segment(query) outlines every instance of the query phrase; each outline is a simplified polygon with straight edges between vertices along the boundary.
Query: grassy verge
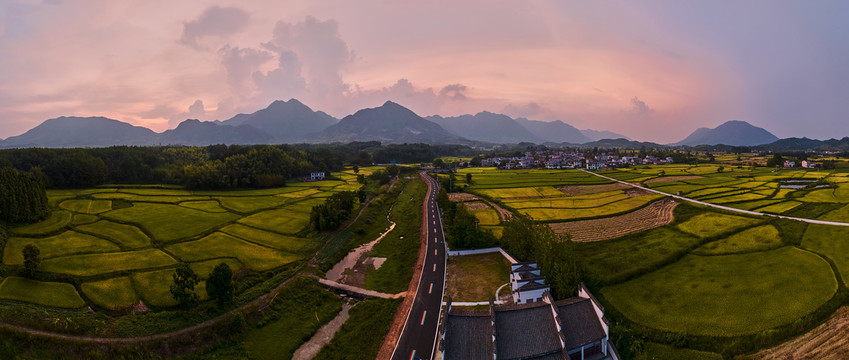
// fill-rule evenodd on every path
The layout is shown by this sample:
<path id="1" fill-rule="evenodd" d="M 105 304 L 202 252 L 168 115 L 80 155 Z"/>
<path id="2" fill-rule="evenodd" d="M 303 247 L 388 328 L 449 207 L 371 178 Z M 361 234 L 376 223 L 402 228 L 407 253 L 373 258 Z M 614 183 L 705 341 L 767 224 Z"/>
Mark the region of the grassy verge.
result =
<path id="1" fill-rule="evenodd" d="M 509 282 L 510 264 L 501 254 L 495 253 L 449 257 L 448 263 L 447 294 L 455 301 L 488 301 L 489 297 L 494 295 L 499 286 Z"/>
<path id="2" fill-rule="evenodd" d="M 287 359 L 323 325 L 334 318 L 341 309 L 342 301 L 334 294 L 321 287 L 315 279 L 302 277 L 292 281 L 277 297 L 258 322 L 257 327 L 246 334 L 244 340 L 244 347 L 251 358 L 259 360 L 266 359 Z"/>
<path id="3" fill-rule="evenodd" d="M 336 334 L 329 344 L 322 348 L 315 359 L 342 360 L 369 360 L 375 358 L 393 320 L 397 307 L 401 304 L 402 299 L 373 299 L 361 302 L 351 309 L 349 318 Z"/>
<path id="4" fill-rule="evenodd" d="M 371 256 L 388 258 L 379 269 L 366 273 L 365 288 L 388 293 L 398 293 L 407 289 L 411 280 L 420 245 L 420 236 L 422 219 L 422 206 L 427 189 L 427 185 L 417 177 L 415 180 L 407 181 L 395 185 L 403 188 L 392 208 L 390 217 L 396 222 L 396 229 L 375 246 Z"/>

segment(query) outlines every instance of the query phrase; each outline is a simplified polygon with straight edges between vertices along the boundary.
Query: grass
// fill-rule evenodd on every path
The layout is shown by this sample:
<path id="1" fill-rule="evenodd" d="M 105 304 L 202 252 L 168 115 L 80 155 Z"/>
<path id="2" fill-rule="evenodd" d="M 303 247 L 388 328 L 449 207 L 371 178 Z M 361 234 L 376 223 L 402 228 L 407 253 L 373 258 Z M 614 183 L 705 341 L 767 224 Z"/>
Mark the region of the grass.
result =
<path id="1" fill-rule="evenodd" d="M 60 230 L 66 226 L 71 222 L 72 216 L 71 212 L 63 210 L 54 210 L 49 218 L 43 221 L 33 224 L 17 227 L 12 229 L 12 233 L 23 235 L 40 235 L 52 233 Z"/>
<path id="2" fill-rule="evenodd" d="M 74 214 L 73 217 L 71 224 L 75 226 L 88 224 L 96 222 L 101 218 L 95 215 L 85 214 Z"/>
<path id="3" fill-rule="evenodd" d="M 792 201 L 781 202 L 773 205 L 762 207 L 755 210 L 761 212 L 768 213 L 781 214 L 788 211 L 793 209 L 801 204 L 800 202 Z"/>
<path id="4" fill-rule="evenodd" d="M 720 354 L 709 352 L 674 347 L 667 345 L 650 342 L 646 343 L 641 353 L 634 358 L 637 360 L 665 360 L 669 359 L 686 360 L 722 360 L 723 358 Z"/>
<path id="5" fill-rule="evenodd" d="M 220 197 L 221 206 L 227 209 L 242 213 L 250 213 L 262 209 L 275 208 L 285 203 L 290 200 L 284 197 L 270 196 L 257 196 L 253 197 Z"/>
<path id="6" fill-rule="evenodd" d="M 221 213 L 227 212 L 227 210 L 223 208 L 219 205 L 218 201 L 210 200 L 204 200 L 202 201 L 187 201 L 179 203 L 180 206 L 186 207 L 192 209 L 204 211 L 208 212 Z"/>
<path id="7" fill-rule="evenodd" d="M 537 208 L 519 209 L 520 212 L 531 217 L 536 220 L 545 222 L 597 218 L 601 217 L 621 214 L 641 207 L 656 199 L 663 197 L 663 195 L 654 194 L 627 198 L 601 206 L 588 208 Z"/>
<path id="8" fill-rule="evenodd" d="M 158 249 L 146 249 L 135 251 L 78 255 L 47 259 L 42 262 L 39 268 L 41 271 L 79 276 L 91 276 L 115 272 L 144 269 L 168 266 L 177 263 L 172 257 Z"/>
<path id="9" fill-rule="evenodd" d="M 282 235 L 254 228 L 240 224 L 232 224 L 221 229 L 221 232 L 252 242 L 265 246 L 289 252 L 298 252 L 311 241 L 308 239 Z"/>
<path id="10" fill-rule="evenodd" d="M 359 303 L 350 310 L 350 316 L 335 335 L 329 344 L 324 346 L 315 358 L 329 360 L 370 360 L 376 358 L 382 343 L 388 332 L 396 311 L 401 302 L 400 299 L 389 300 L 385 299 L 371 299 Z"/>
<path id="11" fill-rule="evenodd" d="M 708 243 L 695 250 L 693 253 L 701 255 L 719 255 L 759 251 L 774 249 L 785 245 L 784 244 L 777 228 L 772 225 L 764 225 L 745 230 L 734 234 L 726 238 Z"/>
<path id="12" fill-rule="evenodd" d="M 17 277 L 7 277 L 0 285 L 0 299 L 14 300 L 61 308 L 79 308 L 85 305 L 85 301 L 80 297 L 73 285 L 67 283 L 49 282 L 45 282 Z"/>
<path id="13" fill-rule="evenodd" d="M 118 277 L 94 282 L 82 283 L 80 287 L 84 295 L 93 303 L 104 308 L 112 310 L 125 309 L 134 306 L 138 301 L 133 285 L 129 277 Z"/>
<path id="14" fill-rule="evenodd" d="M 120 250 L 119 246 L 109 241 L 92 236 L 72 231 L 66 231 L 61 234 L 52 237 L 35 239 L 31 238 L 10 238 L 7 242 L 3 256 L 3 263 L 9 265 L 23 264 L 23 259 L 22 250 L 26 245 L 31 243 L 39 247 L 42 258 L 47 259 L 55 257 L 79 253 L 105 252 L 116 251 Z"/>
<path id="15" fill-rule="evenodd" d="M 672 227 L 667 226 L 652 230 L 622 237 L 618 239 L 604 241 L 576 243 L 575 250 L 580 254 L 579 258 L 584 260 L 583 264 L 590 277 L 608 283 L 620 282 L 630 277 L 653 270 L 661 265 L 677 259 L 684 255 L 687 250 L 699 244 L 700 239 L 691 235 L 679 232 Z"/>
<path id="16" fill-rule="evenodd" d="M 300 256 L 265 247 L 250 243 L 220 232 L 216 232 L 199 240 L 175 244 L 167 246 L 165 250 L 185 261 L 191 262 L 226 257 L 235 257 L 254 271 L 264 271 L 276 268 L 298 260 Z"/>
<path id="17" fill-rule="evenodd" d="M 292 234 L 296 234 L 305 229 L 309 224 L 309 212 L 296 212 L 289 209 L 280 209 L 261 212 L 241 219 L 237 222 L 254 227 L 282 233 Z"/>
<path id="18" fill-rule="evenodd" d="M 488 301 L 491 296 L 495 296 L 496 289 L 510 281 L 510 264 L 500 252 L 493 253 L 450 257 L 448 261 L 446 294 L 451 297 L 453 301 Z M 508 287 L 504 294 L 508 294 L 511 288 Z"/>
<path id="19" fill-rule="evenodd" d="M 150 245 L 150 239 L 141 230 L 134 226 L 116 223 L 106 220 L 102 220 L 95 223 L 77 227 L 78 230 L 97 235 L 111 240 L 118 243 L 123 247 L 129 249 L 144 247 Z"/>
<path id="20" fill-rule="evenodd" d="M 835 263 L 843 279 L 844 284 L 849 284 L 849 242 L 846 238 L 847 228 L 848 227 L 816 224 L 809 224 L 805 232 L 801 242 L 802 247 L 812 250 L 825 255 Z"/>
<path id="21" fill-rule="evenodd" d="M 59 204 L 61 208 L 75 212 L 89 214 L 97 214 L 111 210 L 112 210 L 112 202 L 109 200 L 93 200 L 84 199 L 80 200 L 67 200 Z"/>
<path id="22" fill-rule="evenodd" d="M 480 225 L 484 226 L 491 225 L 497 225 L 501 223 L 500 218 L 498 214 L 495 210 L 491 209 L 484 209 L 480 210 L 469 210 L 478 220 Z"/>
<path id="23" fill-rule="evenodd" d="M 390 216 L 397 224 L 395 229 L 375 246 L 371 257 L 383 257 L 388 258 L 379 269 L 371 271 L 366 274 L 365 288 L 388 293 L 398 293 L 407 289 L 411 281 L 421 241 L 422 208 L 427 189 L 426 183 L 418 178 L 402 184 L 395 184 L 404 186 L 403 192 L 397 197 L 397 201 L 393 206 Z"/>
<path id="24" fill-rule="evenodd" d="M 211 213 L 168 204 L 134 203 L 132 207 L 115 210 L 104 214 L 105 217 L 128 223 L 137 223 L 149 232 L 157 240 L 161 242 L 168 242 L 193 236 L 209 230 L 224 223 L 238 219 L 237 215 L 226 213 Z"/>
<path id="25" fill-rule="evenodd" d="M 170 286 L 173 282 L 174 269 L 165 269 L 156 271 L 134 273 L 130 276 L 134 286 L 139 296 L 145 304 L 158 307 L 171 307 L 177 304 L 170 292 Z M 201 281 L 198 285 L 196 285 L 194 291 L 202 298 L 206 298 L 205 286 L 205 282 Z"/>
<path id="26" fill-rule="evenodd" d="M 753 225 L 760 221 L 756 219 L 738 216 L 707 212 L 696 216 L 685 222 L 678 225 L 679 230 L 701 237 L 711 237 L 737 229 Z"/>
<path id="27" fill-rule="evenodd" d="M 269 359 L 290 359 L 297 348 L 311 337 L 320 327 L 334 318 L 341 309 L 341 300 L 332 293 L 322 288 L 316 280 L 302 277 L 294 280 L 281 291 L 274 302 L 268 318 L 260 322 L 261 327 L 253 330 L 246 334 L 243 344 L 248 356 L 252 359 L 260 360 Z"/>
<path id="28" fill-rule="evenodd" d="M 219 259 L 212 259 L 204 261 L 193 263 L 190 264 L 192 269 L 197 274 L 199 278 L 204 280 L 208 278 L 213 269 L 222 262 L 227 264 L 230 268 L 233 273 L 234 273 L 241 269 L 244 265 L 239 260 L 230 258 L 223 258 Z"/>
<path id="29" fill-rule="evenodd" d="M 813 311 L 830 299 L 837 289 L 837 282 L 828 262 L 817 256 L 803 250 L 788 247 L 764 252 L 707 257 L 688 255 L 678 262 L 628 282 L 603 288 L 600 293 L 618 310 L 633 321 L 657 329 L 696 335 L 731 336 L 755 333 L 790 323 Z"/>

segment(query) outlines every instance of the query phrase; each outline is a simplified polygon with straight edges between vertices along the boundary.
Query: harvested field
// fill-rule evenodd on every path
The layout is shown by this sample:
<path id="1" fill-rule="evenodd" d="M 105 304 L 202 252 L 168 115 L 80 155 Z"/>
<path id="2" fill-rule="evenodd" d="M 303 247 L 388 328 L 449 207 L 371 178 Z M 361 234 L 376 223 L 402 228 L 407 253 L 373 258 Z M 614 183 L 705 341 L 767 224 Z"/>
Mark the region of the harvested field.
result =
<path id="1" fill-rule="evenodd" d="M 557 187 L 557 189 L 564 193 L 567 196 L 578 196 L 613 191 L 627 189 L 632 188 L 629 186 L 624 184 L 618 183 L 612 183 L 614 184 L 594 185 L 574 185 Z"/>
<path id="2" fill-rule="evenodd" d="M 464 202 L 464 204 L 468 210 L 483 210 L 490 209 L 490 207 L 488 204 L 481 201 L 472 201 L 470 202 Z"/>
<path id="3" fill-rule="evenodd" d="M 627 189 L 625 190 L 625 194 L 630 197 L 636 197 L 646 195 L 650 195 L 654 193 L 648 191 L 636 188 L 630 188 L 632 189 Z"/>
<path id="4" fill-rule="evenodd" d="M 849 308 L 842 307 L 826 322 L 809 332 L 797 338 L 772 348 L 763 350 L 751 356 L 752 359 L 766 360 L 803 359 L 844 359 L 849 358 L 849 343 L 845 338 L 845 334 L 849 333 Z"/>
<path id="5" fill-rule="evenodd" d="M 693 175 L 685 176 L 668 176 L 655 178 L 647 180 L 643 183 L 647 184 L 658 183 L 669 182 L 682 181 L 698 179 L 703 178 L 702 176 L 697 176 Z"/>
<path id="6" fill-rule="evenodd" d="M 472 194 L 466 193 L 450 193 L 449 195 L 448 193 L 449 199 L 450 201 L 455 202 L 463 201 L 466 202 L 479 200 L 480 199 L 476 196 Z"/>
<path id="7" fill-rule="evenodd" d="M 623 215 L 607 218 L 549 224 L 557 234 L 570 234 L 573 241 L 580 242 L 599 241 L 617 238 L 628 234 L 640 232 L 668 224 L 674 219 L 673 210 L 679 203 L 670 199 L 665 199 L 651 204 L 644 208 Z"/>

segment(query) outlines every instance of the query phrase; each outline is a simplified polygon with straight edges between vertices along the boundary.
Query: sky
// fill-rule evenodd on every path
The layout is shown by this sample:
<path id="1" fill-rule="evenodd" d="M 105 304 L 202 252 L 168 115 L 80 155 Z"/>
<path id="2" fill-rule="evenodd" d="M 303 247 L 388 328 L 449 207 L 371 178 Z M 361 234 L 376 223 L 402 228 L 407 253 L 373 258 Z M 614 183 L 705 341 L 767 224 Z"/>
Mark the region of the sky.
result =
<path id="1" fill-rule="evenodd" d="M 295 98 L 314 109 L 341 118 L 363 108 L 375 107 L 390 99 L 422 115 L 452 116 L 487 111 L 544 121 L 561 120 L 581 129 L 611 130 L 638 140 L 665 143 L 679 141 L 698 127 L 714 127 L 728 120 L 741 120 L 763 127 L 780 137 L 839 138 L 849 135 L 849 1 L 638 1 L 378 1 L 374 0 L 200 1 L 0 0 L 0 138 L 18 135 L 48 119 L 60 116 L 104 116 L 163 132 L 188 118 L 221 120 L 262 109 L 273 101 Z"/>

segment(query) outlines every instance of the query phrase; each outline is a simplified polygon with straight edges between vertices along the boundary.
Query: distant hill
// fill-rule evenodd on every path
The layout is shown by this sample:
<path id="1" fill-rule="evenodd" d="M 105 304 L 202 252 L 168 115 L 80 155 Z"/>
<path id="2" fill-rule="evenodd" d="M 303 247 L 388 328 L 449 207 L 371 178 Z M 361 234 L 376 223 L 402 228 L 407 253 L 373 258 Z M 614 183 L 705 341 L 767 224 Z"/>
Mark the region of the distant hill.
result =
<path id="1" fill-rule="evenodd" d="M 595 141 L 605 139 L 620 139 L 633 140 L 626 136 L 616 133 L 609 131 L 603 131 L 588 129 L 580 130 L 580 132 L 592 141 Z"/>
<path id="2" fill-rule="evenodd" d="M 143 127 L 134 126 L 130 124 L 116 120 L 103 117 L 63 117 L 45 120 L 39 125 L 21 135 L 9 137 L 1 143 L 0 147 L 8 148 L 31 147 L 51 147 L 55 148 L 68 147 L 105 147 L 117 145 L 150 145 L 157 134 L 151 130 Z"/>
<path id="3" fill-rule="evenodd" d="M 849 137 L 845 137 L 841 139 L 820 140 L 804 138 L 797 138 L 793 137 L 779 140 L 772 143 L 756 146 L 755 148 L 760 150 L 783 151 L 822 151 L 845 152 L 849 152 Z"/>
<path id="4" fill-rule="evenodd" d="M 744 121 L 737 121 L 735 120 L 726 122 L 719 126 L 713 129 L 705 128 L 699 128 L 686 138 L 673 145 L 684 145 L 688 146 L 703 145 L 712 145 L 721 144 L 737 146 L 751 146 L 772 143 L 780 139 L 763 128 L 754 126 Z"/>
<path id="5" fill-rule="evenodd" d="M 585 135 L 578 129 L 559 120 L 550 122 L 531 120 L 524 118 L 517 118 L 516 121 L 523 126 L 533 134 L 547 142 L 562 143 L 581 144 L 593 141 Z"/>
<path id="6" fill-rule="evenodd" d="M 291 99 L 287 101 L 275 101 L 266 108 L 250 114 L 239 114 L 227 120 L 220 122 L 220 124 L 233 126 L 246 125 L 262 130 L 270 136 L 273 143 L 292 143 L 303 142 L 306 135 L 320 131 L 338 122 L 337 119 L 321 111 L 314 111 L 296 99 Z"/>
<path id="7" fill-rule="evenodd" d="M 170 145 L 203 146 L 217 144 L 225 144 L 229 145 L 234 144 L 246 145 L 255 144 L 267 144 L 272 141 L 272 137 L 265 132 L 251 126 L 245 125 L 234 126 L 228 125 L 220 125 L 213 122 L 204 122 L 194 119 L 189 119 L 182 122 L 174 129 L 168 130 L 156 136 L 154 144 Z"/>
<path id="8" fill-rule="evenodd" d="M 388 101 L 379 107 L 360 110 L 342 119 L 337 123 L 319 132 L 308 136 L 309 142 L 340 142 L 363 141 L 379 141 L 383 143 L 400 143 L 457 144 L 468 143 L 468 140 L 450 133 L 438 124 L 423 118 L 406 108 L 391 101 Z"/>
<path id="9" fill-rule="evenodd" d="M 596 147 L 610 149 L 614 148 L 625 149 L 639 149 L 643 147 L 650 149 L 661 149 L 668 148 L 668 146 L 650 142 L 641 142 L 622 138 L 618 139 L 604 139 L 583 144 L 582 147 Z"/>
<path id="10" fill-rule="evenodd" d="M 526 142 L 541 143 L 544 141 L 533 134 L 515 120 L 505 115 L 485 111 L 472 115 L 465 115 L 454 117 L 442 117 L 437 115 L 428 117 L 425 119 L 435 122 L 450 132 L 454 134 L 468 139 L 501 144 L 506 143 L 515 143 Z"/>

